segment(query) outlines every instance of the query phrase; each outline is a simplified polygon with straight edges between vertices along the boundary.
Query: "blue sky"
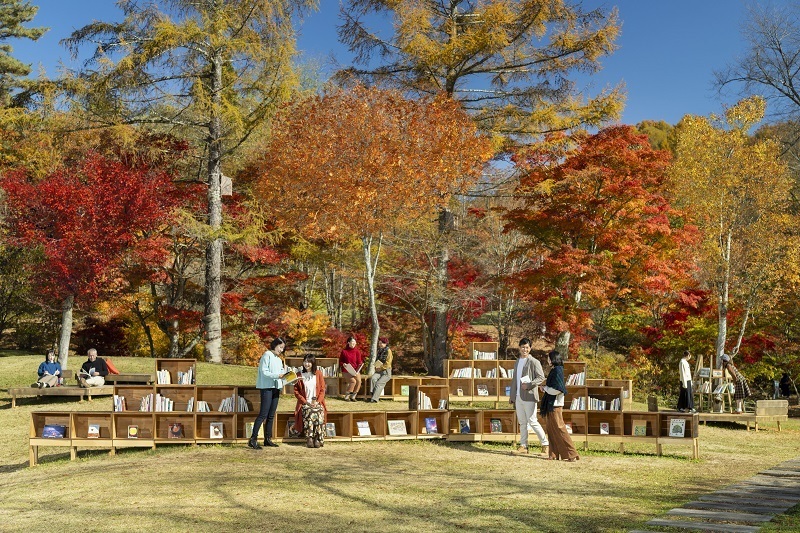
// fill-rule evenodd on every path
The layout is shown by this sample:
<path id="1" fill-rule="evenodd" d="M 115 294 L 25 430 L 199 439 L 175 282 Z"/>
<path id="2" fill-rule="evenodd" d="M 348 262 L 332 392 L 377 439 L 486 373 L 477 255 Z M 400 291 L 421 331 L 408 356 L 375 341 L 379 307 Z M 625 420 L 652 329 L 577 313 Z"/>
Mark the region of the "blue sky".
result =
<path id="1" fill-rule="evenodd" d="M 617 52 L 605 60 L 603 71 L 589 80 L 590 91 L 624 82 L 628 98 L 621 122 L 634 124 L 644 119 L 663 120 L 674 123 L 687 113 L 703 115 L 720 111 L 724 103 L 712 88 L 713 71 L 724 67 L 744 51 L 740 28 L 751 2 L 737 0 L 583 0 L 585 8 L 617 6 L 623 24 Z M 67 51 L 57 43 L 76 29 L 94 20 L 117 20 L 120 13 L 111 0 L 30 0 L 41 9 L 32 23 L 52 28 L 37 42 L 19 41 L 13 43 L 15 58 L 33 64 L 35 75 L 38 65 L 42 65 L 49 76 L 55 76 L 60 61 L 70 62 Z M 336 30 L 339 0 L 320 0 L 320 9 L 306 18 L 300 29 L 299 47 L 306 56 L 324 61 L 333 53 L 343 63 L 347 63 L 348 53 L 338 44 Z M 773 0 L 772 4 L 782 4 L 790 2 Z"/>

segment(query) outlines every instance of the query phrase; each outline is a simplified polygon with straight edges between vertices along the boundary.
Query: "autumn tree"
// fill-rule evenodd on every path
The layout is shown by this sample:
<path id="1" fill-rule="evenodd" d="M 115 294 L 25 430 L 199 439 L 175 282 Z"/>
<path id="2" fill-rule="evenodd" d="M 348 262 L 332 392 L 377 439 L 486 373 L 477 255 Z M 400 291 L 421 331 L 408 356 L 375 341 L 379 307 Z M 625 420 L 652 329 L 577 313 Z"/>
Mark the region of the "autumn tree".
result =
<path id="1" fill-rule="evenodd" d="M 752 140 L 747 132 L 764 116 L 765 101 L 757 96 L 740 102 L 726 111 L 724 117 L 707 117 L 686 116 L 679 125 L 676 155 L 673 171 L 676 193 L 682 206 L 691 213 L 704 237 L 699 255 L 701 281 L 712 290 L 717 301 L 718 327 L 715 346 L 716 362 L 720 366 L 722 353 L 738 354 L 748 322 L 760 304 L 766 304 L 775 281 L 782 271 L 778 266 L 797 243 L 793 235 L 797 225 L 796 218 L 789 214 L 791 182 L 785 163 L 780 162 L 778 144 L 770 139 Z M 729 344 L 729 313 L 734 303 L 742 312 L 733 343 Z"/>
<path id="2" fill-rule="evenodd" d="M 445 98 L 409 101 L 396 92 L 357 87 L 347 91 L 333 91 L 304 100 L 288 108 L 276 123 L 272 137 L 258 166 L 261 177 L 256 187 L 257 195 L 270 205 L 280 206 L 268 213 L 304 235 L 330 239 L 359 239 L 362 249 L 372 324 L 372 370 L 380 329 L 375 292 L 375 280 L 385 231 L 400 220 L 428 215 L 432 208 L 446 204 L 452 195 L 469 187 L 490 154 L 489 141 L 478 135 L 474 124 L 456 102 Z"/>
<path id="3" fill-rule="evenodd" d="M 525 143 L 543 134 L 586 126 L 598 126 L 620 113 L 622 96 L 620 88 L 606 89 L 589 98 L 572 77 L 598 71 L 601 59 L 613 52 L 619 28 L 616 11 L 607 12 L 602 9 L 584 11 L 579 4 L 565 0 L 531 0 L 522 2 L 446 0 L 442 2 L 371 0 L 348 0 L 341 12 L 340 39 L 355 56 L 355 65 L 340 72 L 338 78 L 344 80 L 351 78 L 398 89 L 412 96 L 444 94 L 462 103 L 481 130 L 502 140 Z M 438 220 L 442 236 L 436 268 L 439 288 L 431 293 L 439 298 L 435 302 L 435 353 L 440 365 L 447 356 L 447 314 L 450 308 L 444 297 L 450 256 L 446 235 L 451 227 L 452 214 L 445 205 Z M 391 20 L 391 31 L 371 26 L 377 17 Z"/>
<path id="4" fill-rule="evenodd" d="M 222 274 L 224 233 L 222 194 L 223 164 L 271 114 L 277 104 L 286 99 L 296 82 L 291 63 L 294 52 L 293 17 L 315 3 L 311 0 L 172 0 L 156 3 L 121 0 L 118 4 L 124 15 L 123 21 L 118 23 L 95 22 L 76 31 L 65 42 L 75 54 L 83 44 L 95 44 L 95 52 L 77 79 L 67 81 L 91 116 L 104 124 L 123 122 L 175 128 L 195 140 L 202 156 L 196 173 L 207 186 L 207 229 L 205 237 L 205 307 L 203 320 L 207 361 L 221 362 L 222 340 Z"/>
<path id="5" fill-rule="evenodd" d="M 161 166 L 169 167 L 164 161 L 152 162 L 122 158 L 115 159 L 90 152 L 84 158 L 71 162 L 41 180 L 35 180 L 23 170 L 12 171 L 3 176 L 2 187 L 6 195 L 7 219 L 12 244 L 23 248 L 34 247 L 41 249 L 44 260 L 38 263 L 34 273 L 37 285 L 43 296 L 54 298 L 61 302 L 62 324 L 59 345 L 59 360 L 64 367 L 67 363 L 73 312 L 76 302 L 88 303 L 106 291 L 113 291 L 126 283 L 118 274 L 126 254 L 134 253 L 151 245 L 141 234 L 169 220 L 174 202 L 172 175 Z"/>
<path id="6" fill-rule="evenodd" d="M 9 105 L 13 92 L 22 85 L 21 78 L 27 76 L 31 70 L 30 66 L 12 57 L 13 48 L 7 40 L 24 38 L 36 41 L 49 29 L 42 27 L 33 28 L 23 25 L 33 20 L 39 8 L 32 5 L 26 0 L 1 0 L 0 5 L 0 46 L 0 105 L 4 107 Z"/>
<path id="7" fill-rule="evenodd" d="M 671 277 L 683 241 L 691 236 L 681 226 L 680 215 L 665 197 L 670 154 L 651 148 L 646 136 L 637 135 L 629 125 L 606 128 L 595 135 L 577 135 L 571 139 L 576 145 L 561 156 L 549 152 L 528 154 L 526 163 L 532 165 L 531 171 L 521 178 L 516 194 L 523 206 L 509 211 L 507 230 L 520 232 L 528 238 L 527 246 L 519 252 L 529 255 L 531 265 L 510 278 L 533 305 L 533 312 L 547 324 L 549 336 L 556 341 L 556 349 L 567 355 L 571 338 L 575 333 L 582 335 L 592 324 L 592 312 L 652 290 L 665 290 L 673 281 Z"/>

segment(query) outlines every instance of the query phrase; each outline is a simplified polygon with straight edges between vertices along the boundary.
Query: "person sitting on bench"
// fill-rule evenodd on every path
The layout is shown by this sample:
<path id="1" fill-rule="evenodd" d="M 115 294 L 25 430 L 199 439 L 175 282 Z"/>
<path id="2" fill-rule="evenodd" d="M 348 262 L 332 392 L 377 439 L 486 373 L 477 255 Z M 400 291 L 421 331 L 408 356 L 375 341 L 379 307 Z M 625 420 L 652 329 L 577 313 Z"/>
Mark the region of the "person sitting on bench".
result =
<path id="1" fill-rule="evenodd" d="M 93 348 L 87 351 L 88 360 L 82 364 L 78 379 L 81 387 L 87 388 L 103 386 L 105 382 L 105 376 L 108 376 L 109 371 L 105 361 L 97 356 L 97 350 Z"/>
<path id="2" fill-rule="evenodd" d="M 62 374 L 60 364 L 55 359 L 55 354 L 53 349 L 47 351 L 45 361 L 41 363 L 38 369 L 38 378 L 37 382 L 33 383 L 32 387 L 42 388 L 51 387 L 55 387 L 59 385 L 59 381 Z"/>

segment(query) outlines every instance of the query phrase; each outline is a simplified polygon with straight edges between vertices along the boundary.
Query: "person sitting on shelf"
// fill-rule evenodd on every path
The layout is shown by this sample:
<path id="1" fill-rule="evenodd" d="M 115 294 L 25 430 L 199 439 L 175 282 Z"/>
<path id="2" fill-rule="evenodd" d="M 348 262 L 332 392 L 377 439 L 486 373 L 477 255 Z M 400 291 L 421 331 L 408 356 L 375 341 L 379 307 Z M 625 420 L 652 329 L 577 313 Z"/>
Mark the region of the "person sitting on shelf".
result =
<path id="1" fill-rule="evenodd" d="M 542 455 L 549 456 L 549 442 L 544 430 L 538 421 L 537 410 L 539 399 L 538 387 L 545 379 L 541 363 L 537 359 L 530 355 L 531 349 L 531 341 L 527 338 L 522 338 L 519 342 L 519 358 L 516 364 L 509 397 L 509 403 L 515 408 L 520 430 L 520 441 L 517 453 L 528 453 L 528 437 L 529 429 L 533 430 L 539 440 L 542 450 Z"/>
<path id="2" fill-rule="evenodd" d="M 87 351 L 87 360 L 81 367 L 78 378 L 80 386 L 86 388 L 103 386 L 105 382 L 105 377 L 109 372 L 108 368 L 104 360 L 97 356 L 97 350 L 92 348 Z"/>
<path id="3" fill-rule="evenodd" d="M 733 364 L 729 355 L 723 353 L 722 360 L 723 370 L 728 372 L 734 380 L 734 400 L 736 403 L 736 409 L 735 413 L 739 414 L 743 413 L 743 407 L 744 399 L 750 396 L 751 392 L 748 384 L 745 378 Z"/>
<path id="4" fill-rule="evenodd" d="M 372 389 L 372 396 L 369 402 L 374 403 L 378 403 L 380 397 L 383 393 L 386 383 L 391 379 L 391 370 L 393 355 L 391 350 L 388 345 L 389 341 L 387 337 L 380 337 L 378 341 L 378 349 L 375 362 L 375 372 L 370 378 Z"/>
<path id="5" fill-rule="evenodd" d="M 342 374 L 347 380 L 347 390 L 343 399 L 346 401 L 356 401 L 356 397 L 361 387 L 362 380 L 360 372 L 363 365 L 364 357 L 362 353 L 356 346 L 356 339 L 351 335 L 347 340 L 346 347 L 340 352 L 339 362 L 342 369 Z"/>
<path id="6" fill-rule="evenodd" d="M 562 459 L 572 462 L 580 459 L 563 420 L 562 410 L 564 403 L 564 396 L 567 392 L 563 369 L 563 359 L 558 351 L 551 351 L 548 355 L 552 367 L 548 375 L 545 386 L 541 388 L 545 394 L 541 404 L 541 412 L 546 422 L 546 428 L 550 444 L 548 458 L 552 460 Z"/>
<path id="7" fill-rule="evenodd" d="M 33 383 L 32 387 L 42 388 L 59 386 L 60 378 L 62 374 L 60 364 L 55 359 L 55 354 L 53 349 L 47 351 L 45 361 L 40 364 L 38 370 L 38 378 L 37 382 Z"/>
<path id="8" fill-rule="evenodd" d="M 302 365 L 303 369 L 294 386 L 294 394 L 297 399 L 295 410 L 295 418 L 294 427 L 297 431 L 301 429 L 307 440 L 307 447 L 312 448 L 321 448 L 324 444 L 325 425 L 327 414 L 325 398 L 326 383 L 322 371 L 317 368 L 316 357 L 310 353 L 304 357 Z"/>
<path id="9" fill-rule="evenodd" d="M 679 368 L 680 390 L 678 399 L 677 408 L 680 412 L 696 412 L 693 405 L 693 394 L 691 370 L 689 363 L 692 357 L 689 350 L 684 350 L 683 355 L 679 363 Z"/>

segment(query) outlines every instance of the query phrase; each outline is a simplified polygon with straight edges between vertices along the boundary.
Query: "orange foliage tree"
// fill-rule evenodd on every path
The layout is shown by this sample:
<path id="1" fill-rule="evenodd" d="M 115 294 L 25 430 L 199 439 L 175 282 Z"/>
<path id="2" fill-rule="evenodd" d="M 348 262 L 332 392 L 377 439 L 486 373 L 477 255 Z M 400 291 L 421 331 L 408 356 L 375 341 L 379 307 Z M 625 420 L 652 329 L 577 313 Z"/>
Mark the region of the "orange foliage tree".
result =
<path id="1" fill-rule="evenodd" d="M 254 190 L 257 197 L 274 206 L 271 213 L 282 225 L 292 227 L 305 237 L 330 241 L 358 238 L 362 246 L 372 322 L 371 373 L 380 329 L 375 298 L 375 278 L 384 232 L 395 224 L 431 213 L 432 209 L 446 204 L 452 195 L 466 190 L 480 173 L 483 164 L 492 154 L 489 140 L 478 134 L 475 124 L 457 102 L 444 98 L 409 100 L 393 91 L 356 87 L 350 90 L 336 90 L 294 103 L 279 116 L 262 160 L 256 165 Z"/>
<path id="2" fill-rule="evenodd" d="M 547 325 L 555 337 L 557 350 L 566 355 L 573 332 L 581 333 L 591 326 L 593 312 L 621 302 L 641 302 L 652 293 L 665 294 L 688 273 L 689 265 L 682 245 L 695 239 L 696 229 L 683 223 L 683 214 L 671 206 L 665 194 L 670 160 L 668 151 L 652 150 L 646 136 L 636 134 L 631 126 L 618 126 L 605 129 L 594 135 L 578 135 L 571 138 L 575 147 L 564 154 L 532 154 L 525 162 L 532 164 L 532 170 L 522 178 L 516 193 L 523 206 L 507 213 L 508 227 L 529 237 L 529 245 L 524 251 L 531 257 L 531 266 L 511 278 L 533 304 L 534 311 Z"/>

